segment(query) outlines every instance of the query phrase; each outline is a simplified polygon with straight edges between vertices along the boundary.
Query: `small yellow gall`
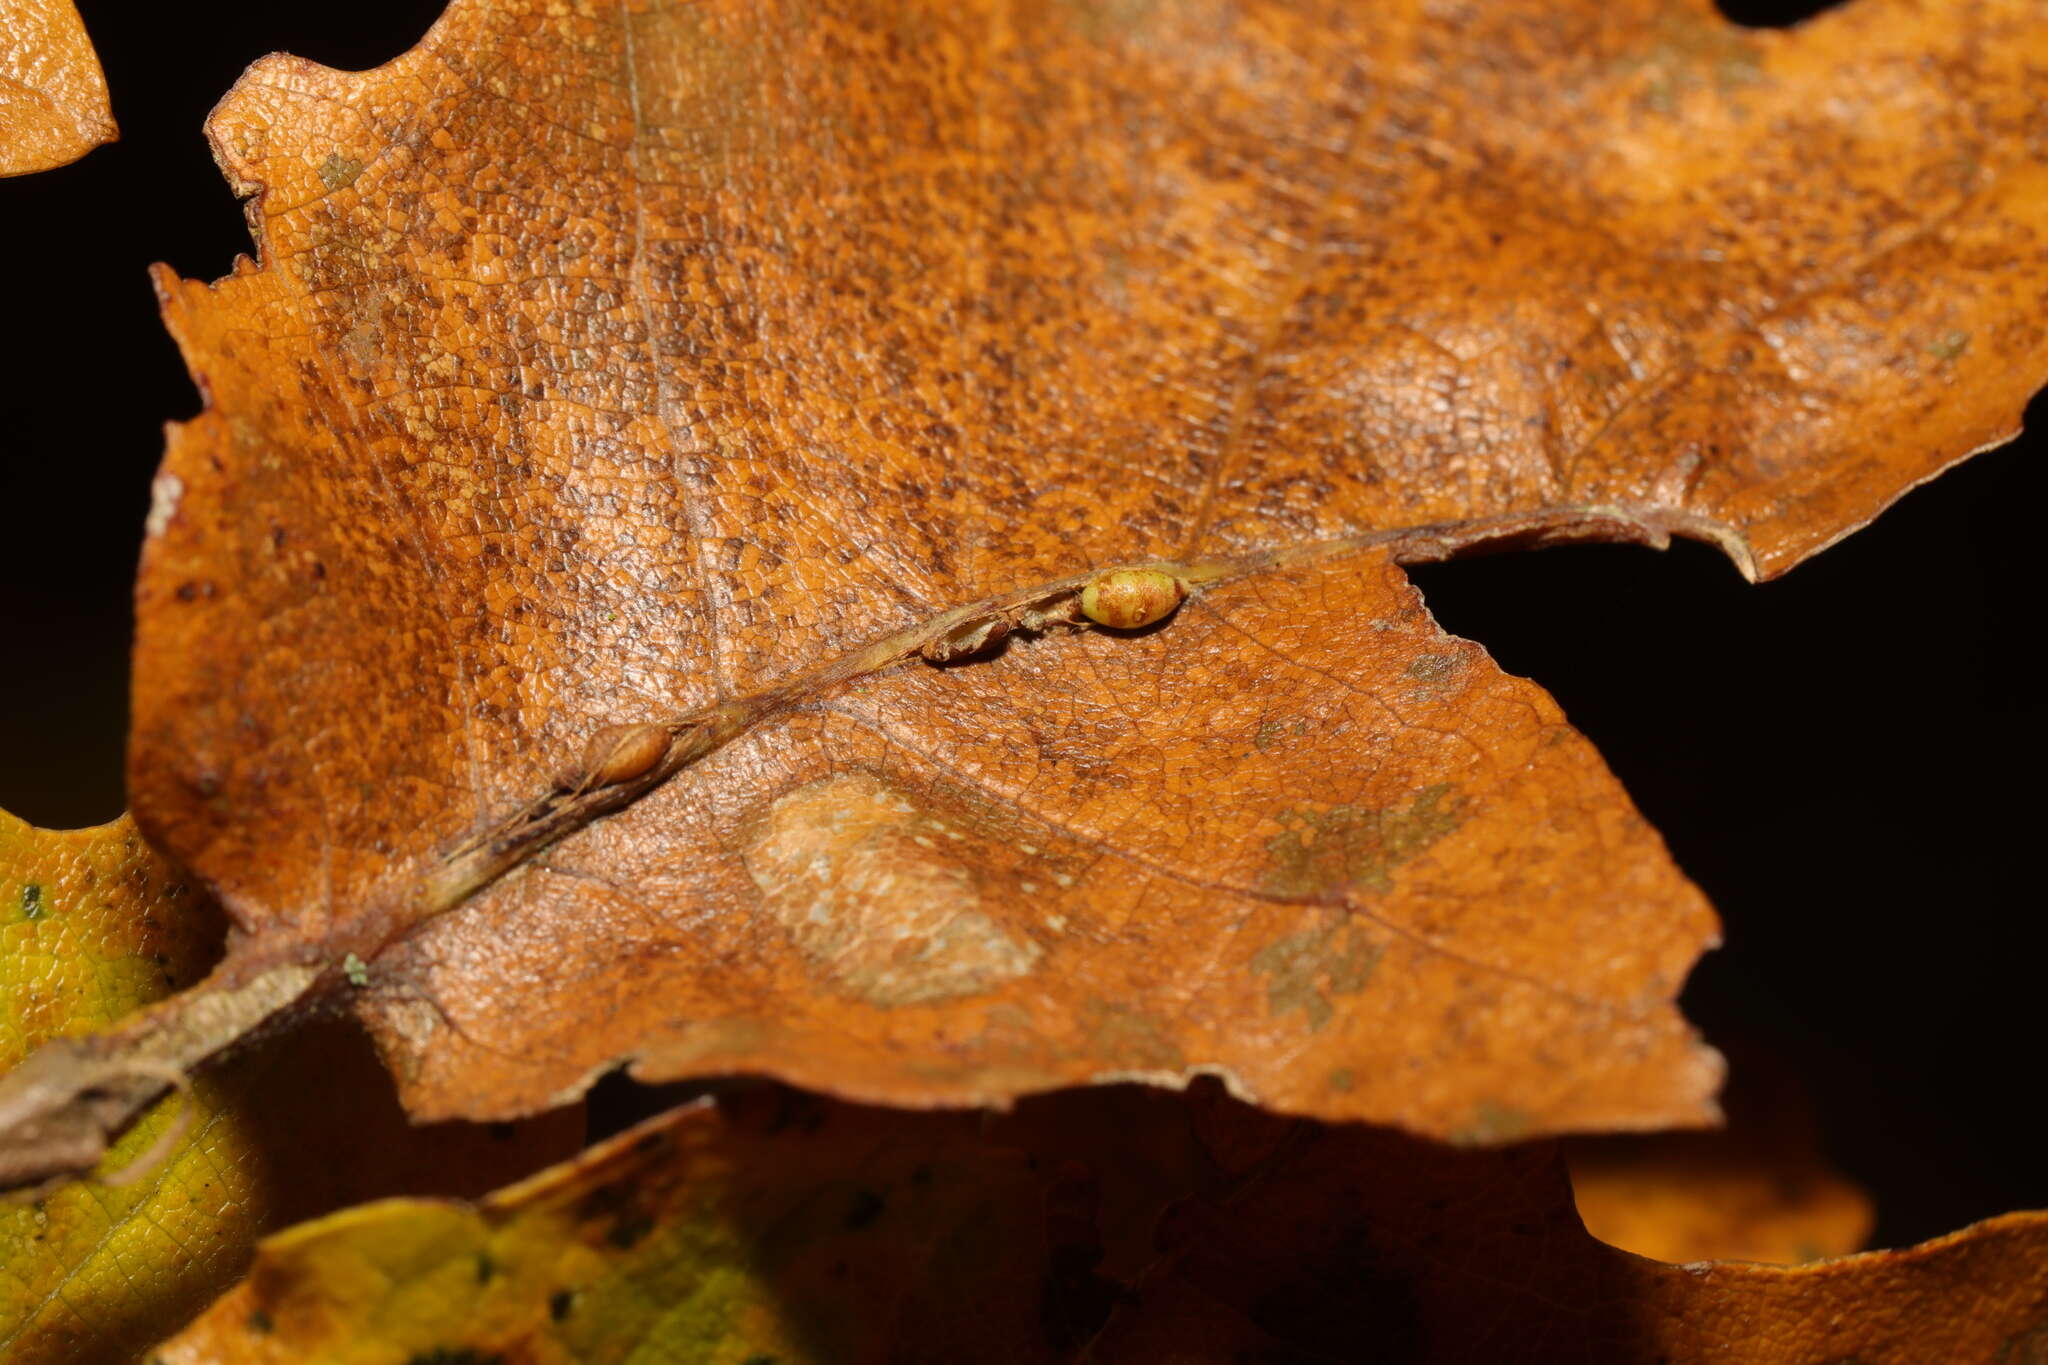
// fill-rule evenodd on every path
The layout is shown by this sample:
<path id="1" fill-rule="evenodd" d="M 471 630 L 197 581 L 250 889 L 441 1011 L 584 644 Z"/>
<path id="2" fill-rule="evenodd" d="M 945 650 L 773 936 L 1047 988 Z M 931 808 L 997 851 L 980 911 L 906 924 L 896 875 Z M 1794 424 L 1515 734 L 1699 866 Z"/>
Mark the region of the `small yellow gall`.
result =
<path id="1" fill-rule="evenodd" d="M 640 777 L 656 766 L 668 752 L 671 738 L 667 727 L 656 724 L 608 726 L 594 735 L 584 751 L 584 779 L 592 786 L 608 786 Z"/>
<path id="2" fill-rule="evenodd" d="M 1085 586 L 1081 595 L 1081 611 L 1090 621 L 1109 627 L 1131 629 L 1149 625 L 1168 616 L 1187 597 L 1187 585 L 1180 578 L 1156 569 L 1116 569 L 1099 575 Z"/>

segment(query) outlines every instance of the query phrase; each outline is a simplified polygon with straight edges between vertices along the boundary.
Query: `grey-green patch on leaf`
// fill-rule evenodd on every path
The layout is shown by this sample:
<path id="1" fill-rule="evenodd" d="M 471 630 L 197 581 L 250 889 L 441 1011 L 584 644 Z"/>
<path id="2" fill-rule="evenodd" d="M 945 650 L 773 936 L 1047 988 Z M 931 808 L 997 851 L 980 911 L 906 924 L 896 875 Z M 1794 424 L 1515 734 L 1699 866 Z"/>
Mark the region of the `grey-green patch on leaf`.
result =
<path id="1" fill-rule="evenodd" d="M 1404 808 L 1377 810 L 1340 805 L 1324 810 L 1287 807 L 1273 817 L 1283 828 L 1267 842 L 1272 865 L 1263 880 L 1264 889 L 1276 895 L 1310 897 L 1356 890 L 1384 892 L 1392 888 L 1392 871 L 1454 830 L 1459 822 L 1458 800 L 1447 782 L 1421 789 Z"/>
<path id="2" fill-rule="evenodd" d="M 1250 960 L 1253 970 L 1269 977 L 1268 1000 L 1275 1015 L 1298 1009 L 1312 1031 L 1328 1025 L 1336 1010 L 1331 998 L 1350 995 L 1364 988 L 1384 953 L 1384 947 L 1340 916 L 1323 927 L 1283 937 L 1263 949 Z"/>

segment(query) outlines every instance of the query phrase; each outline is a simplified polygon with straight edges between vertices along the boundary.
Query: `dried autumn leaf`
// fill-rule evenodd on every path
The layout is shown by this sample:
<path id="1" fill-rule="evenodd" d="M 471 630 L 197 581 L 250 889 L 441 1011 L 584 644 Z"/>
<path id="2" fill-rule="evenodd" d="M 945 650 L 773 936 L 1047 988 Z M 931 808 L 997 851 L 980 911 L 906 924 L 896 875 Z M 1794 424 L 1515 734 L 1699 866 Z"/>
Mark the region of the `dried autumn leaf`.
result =
<path id="1" fill-rule="evenodd" d="M 417 1114 L 509 1114 L 546 1104 L 625 1056 L 646 1076 L 747 1069 L 900 1103 L 983 1101 L 1076 1081 L 1218 1069 L 1265 1104 L 1470 1138 L 1701 1120 L 1717 1070 L 1669 1004 L 1714 923 L 1615 785 L 1546 699 L 1434 630 L 1393 564 L 1486 544 L 1700 535 L 1767 576 L 1851 530 L 1912 484 L 2012 430 L 2046 363 L 2036 5 L 1859 0 L 1793 33 L 1742 33 L 1700 0 L 1527 0 L 1472 9 L 1259 3 L 1222 10 L 868 4 L 568 7 L 460 0 L 413 54 L 358 76 L 278 57 L 256 66 L 211 121 L 222 165 L 253 202 L 264 262 L 210 287 L 161 278 L 168 317 L 212 406 L 172 436 L 143 561 L 132 774 L 145 821 L 217 888 L 247 934 L 209 992 L 238 1023 L 337 984 L 348 953 L 378 967 L 364 1006 Z M 1093 569 L 1162 575 L 1190 600 L 1146 634 L 1068 633 Z M 178 1015 L 134 1023 L 124 1044 L 146 1056 Z"/>
<path id="2" fill-rule="evenodd" d="M 577 1148 L 582 1123 L 565 1113 L 493 1135 L 469 1124 L 413 1129 L 395 1104 L 388 1080 L 356 1029 L 335 1021 L 266 1043 L 195 1082 L 189 1099 L 170 1099 L 133 1128 L 106 1159 L 102 1183 L 71 1185 L 28 1203 L 0 1204 L 0 1354 L 12 1365 L 76 1365 L 127 1360 L 183 1323 L 245 1272 L 258 1237 L 269 1230 L 365 1199 L 399 1193 L 478 1194 Z M 34 829 L 0 811 L 0 1066 L 13 1066 L 37 1043 L 116 1018 L 199 978 L 217 956 L 225 922 L 218 908 L 140 839 L 127 817 L 96 828 L 63 832 Z M 110 1075 L 102 1086 L 156 1078 Z"/>
<path id="3" fill-rule="evenodd" d="M 1029 1100 L 1001 1119 L 872 1111 L 763 1093 L 664 1117 L 479 1205 L 395 1200 L 299 1226 L 264 1243 L 254 1274 L 160 1353 L 167 1365 L 416 1360 L 1014 1361 L 1477 1360 L 1690 1361 L 1777 1365 L 1850 1358 L 1870 1364 L 1982 1359 L 2048 1334 L 2039 1276 L 2048 1216 L 2015 1214 L 1911 1250 L 1862 1256 L 1805 1269 L 1659 1265 L 1598 1244 L 1577 1225 L 1561 1165 L 1549 1146 L 1462 1153 L 1367 1128 L 1288 1124 L 1200 1090 L 1186 1098 L 1121 1088 Z"/>
<path id="4" fill-rule="evenodd" d="M 20 175 L 64 165 L 117 136 L 102 70 L 72 0 L 0 0 L 0 176 Z"/>
<path id="5" fill-rule="evenodd" d="M 1722 1096 L 1726 1125 L 1716 1131 L 1597 1136 L 1566 1139 L 1564 1146 L 1579 1214 L 1591 1234 L 1614 1246 L 1662 1261 L 1740 1260 L 1793 1264 L 1846 1255 L 1865 1247 L 1876 1217 L 1870 1194 L 1832 1168 L 1823 1154 L 1818 1116 L 1803 1084 L 1780 1057 L 1760 1045 L 1746 1044 L 1730 1052 L 1732 1082 Z"/>

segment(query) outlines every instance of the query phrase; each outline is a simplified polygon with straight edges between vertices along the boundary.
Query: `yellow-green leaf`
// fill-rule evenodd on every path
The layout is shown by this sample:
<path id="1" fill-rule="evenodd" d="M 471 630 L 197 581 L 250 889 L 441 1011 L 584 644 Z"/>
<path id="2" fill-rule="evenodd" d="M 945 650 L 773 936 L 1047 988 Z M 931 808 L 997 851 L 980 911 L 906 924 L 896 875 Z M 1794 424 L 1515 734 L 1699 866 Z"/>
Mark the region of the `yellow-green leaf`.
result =
<path id="1" fill-rule="evenodd" d="M 12 1365 L 75 1365 L 126 1360 L 173 1330 L 243 1273 L 258 1237 L 269 1229 L 368 1198 L 399 1192 L 481 1192 L 575 1149 L 581 1118 L 568 1112 L 514 1128 L 453 1124 L 411 1129 L 396 1104 L 388 1079 L 357 1029 L 337 1021 L 258 1046 L 159 1104 L 119 1141 L 93 1180 L 59 1189 L 39 1201 L 0 1204 L 0 1358 Z M 0 811 L 0 1071 L 46 1039 L 107 1023 L 201 978 L 218 954 L 226 925 L 221 911 L 145 843 L 127 818 L 83 831 L 40 831 Z"/>

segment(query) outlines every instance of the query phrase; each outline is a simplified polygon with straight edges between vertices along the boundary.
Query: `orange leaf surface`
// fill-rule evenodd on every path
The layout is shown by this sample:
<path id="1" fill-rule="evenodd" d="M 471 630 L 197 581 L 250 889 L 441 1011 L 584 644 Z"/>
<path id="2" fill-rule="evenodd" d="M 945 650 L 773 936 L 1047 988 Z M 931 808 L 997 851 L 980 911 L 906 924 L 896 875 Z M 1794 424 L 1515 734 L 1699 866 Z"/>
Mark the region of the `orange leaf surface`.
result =
<path id="1" fill-rule="evenodd" d="M 124 1136 L 95 1180 L 45 1192 L 33 1202 L 0 1203 L 0 1355 L 11 1365 L 79 1365 L 127 1360 L 186 1321 L 245 1272 L 258 1237 L 278 1227 L 368 1198 L 404 1193 L 476 1195 L 577 1148 L 581 1114 L 566 1112 L 493 1132 L 465 1123 L 413 1128 L 397 1106 L 387 1077 L 356 1028 L 332 1019 L 290 1036 L 270 1039 L 194 1082 L 190 1095 L 171 1099 Z M 225 917 L 177 868 L 145 845 L 128 819 L 79 831 L 39 831 L 0 811 L 0 1067 L 13 1066 L 37 1044 L 118 1018 L 199 978 L 218 955 Z M 102 1091 L 152 1077 L 101 1075 Z"/>
<path id="2" fill-rule="evenodd" d="M 1775 1365 L 1854 1359 L 1872 1365 L 2022 1358 L 2048 1332 L 2039 1280 L 2048 1216 L 2015 1214 L 1909 1250 L 1865 1255 L 1806 1268 L 1660 1265 L 1601 1245 L 1580 1229 L 1552 1147 L 1458 1152 L 1378 1130 L 1282 1122 L 1201 1089 L 1184 1098 L 1125 1087 L 1029 1100 L 1003 1119 L 872 1111 L 770 1091 L 664 1117 L 479 1205 L 393 1200 L 289 1230 L 264 1244 L 254 1274 L 160 1353 L 167 1365 L 453 1360 L 949 1361 L 1059 1362 L 1305 1360 L 1684 1362 Z"/>
<path id="3" fill-rule="evenodd" d="M 116 136 L 103 72 L 72 0 L 0 0 L 0 176 L 19 175 L 65 165 Z"/>
<path id="4" fill-rule="evenodd" d="M 1767 576 L 1858 526 L 1907 487 L 2011 431 L 2047 364 L 2037 5 L 1861 0 L 1793 33 L 1742 33 L 1698 0 L 1378 6 L 647 5 L 456 4 L 414 53 L 363 75 L 268 58 L 215 111 L 211 134 L 259 229 L 263 260 L 210 287 L 160 277 L 167 315 L 211 406 L 172 435 L 143 559 L 131 776 L 141 818 L 216 888 L 246 933 L 213 988 L 336 991 L 346 953 L 373 964 L 362 1004 L 418 1115 L 511 1115 L 548 1104 L 623 1057 L 647 1077 L 746 1069 L 900 1104 L 982 1102 L 1076 1081 L 1217 1071 L 1261 1103 L 1469 1139 L 1705 1120 L 1718 1070 L 1670 1004 L 1713 918 L 1556 707 L 1433 627 L 1395 565 L 1489 544 L 1704 536 Z M 1137 633 L 1093 628 L 1083 590 L 1113 565 L 1185 604 Z"/>

